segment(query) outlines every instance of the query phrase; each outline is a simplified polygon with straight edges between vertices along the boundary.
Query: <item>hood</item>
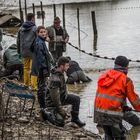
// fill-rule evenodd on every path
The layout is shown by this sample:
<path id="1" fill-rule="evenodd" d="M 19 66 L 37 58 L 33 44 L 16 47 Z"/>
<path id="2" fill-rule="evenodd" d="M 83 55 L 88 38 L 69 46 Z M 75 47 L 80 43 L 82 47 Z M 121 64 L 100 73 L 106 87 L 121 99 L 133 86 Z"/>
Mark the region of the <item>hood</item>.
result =
<path id="1" fill-rule="evenodd" d="M 34 26 L 36 25 L 31 21 L 27 21 L 23 23 L 22 26 L 22 30 L 27 31 L 25 30 L 29 30 Z"/>
<path id="2" fill-rule="evenodd" d="M 98 82 L 98 86 L 107 87 L 113 84 L 122 74 L 123 73 L 115 70 L 110 70 L 106 72 L 99 78 Z"/>

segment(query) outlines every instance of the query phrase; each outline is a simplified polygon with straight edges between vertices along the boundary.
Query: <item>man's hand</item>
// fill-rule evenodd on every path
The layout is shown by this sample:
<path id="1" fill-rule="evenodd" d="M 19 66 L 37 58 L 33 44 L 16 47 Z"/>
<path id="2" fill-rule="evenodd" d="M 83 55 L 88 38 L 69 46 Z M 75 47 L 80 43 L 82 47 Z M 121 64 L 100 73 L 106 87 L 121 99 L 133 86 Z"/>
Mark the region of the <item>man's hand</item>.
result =
<path id="1" fill-rule="evenodd" d="M 59 110 L 57 110 L 60 115 L 65 119 L 67 115 L 67 114 L 64 109 L 63 110 L 60 106 L 58 109 Z"/>
<path id="2" fill-rule="evenodd" d="M 124 106 L 123 109 L 124 113 L 126 111 L 132 111 L 132 108 L 128 106 Z"/>
<path id="3" fill-rule="evenodd" d="M 43 74 L 45 77 L 49 77 L 49 73 L 47 69 L 43 69 Z"/>

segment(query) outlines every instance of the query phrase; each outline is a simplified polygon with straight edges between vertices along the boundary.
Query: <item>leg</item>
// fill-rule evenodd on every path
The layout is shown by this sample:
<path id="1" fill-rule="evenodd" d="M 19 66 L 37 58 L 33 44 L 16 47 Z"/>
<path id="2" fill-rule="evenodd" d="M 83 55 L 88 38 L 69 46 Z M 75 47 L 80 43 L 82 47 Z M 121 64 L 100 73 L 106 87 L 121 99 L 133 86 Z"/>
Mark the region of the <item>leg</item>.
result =
<path id="1" fill-rule="evenodd" d="M 38 92 L 37 93 L 38 97 L 38 101 L 40 105 L 40 108 L 45 108 L 45 95 L 47 90 L 46 81 L 46 77 L 44 77 L 43 72 L 42 70 L 39 71 L 38 84 Z"/>
<path id="2" fill-rule="evenodd" d="M 83 71 L 77 71 L 77 74 L 79 78 L 79 81 L 86 82 L 88 82 L 92 80 L 86 76 Z"/>
<path id="3" fill-rule="evenodd" d="M 20 80 L 22 81 L 23 79 L 23 64 L 19 64 L 18 67 Z"/>
<path id="4" fill-rule="evenodd" d="M 105 134 L 105 140 L 114 140 L 113 135 L 112 137 L 111 126 L 103 125 L 103 127 Z"/>
<path id="5" fill-rule="evenodd" d="M 5 70 L 1 76 L 2 77 L 3 77 L 7 76 L 12 75 L 13 71 L 12 67 L 11 66 L 7 66 Z"/>
<path id="6" fill-rule="evenodd" d="M 131 111 L 126 111 L 125 110 L 123 119 L 127 122 L 134 126 L 136 126 L 140 125 L 140 118 L 135 114 Z"/>
<path id="7" fill-rule="evenodd" d="M 112 136 L 115 140 L 125 140 L 126 139 L 124 135 L 126 133 L 124 133 L 122 124 L 115 124 L 111 126 L 111 130 Z"/>
<path id="8" fill-rule="evenodd" d="M 37 78 L 38 80 L 37 76 L 31 75 L 31 82 L 32 90 L 37 90 Z"/>
<path id="9" fill-rule="evenodd" d="M 24 58 L 23 62 L 24 66 L 24 85 L 28 87 L 30 86 L 30 78 L 31 66 L 32 62 L 31 58 Z"/>
<path id="10" fill-rule="evenodd" d="M 75 123 L 80 127 L 82 127 L 86 124 L 82 122 L 81 122 L 79 118 L 79 113 L 80 101 L 80 97 L 75 95 L 69 94 L 68 94 L 67 98 L 65 100 L 64 104 L 66 105 L 67 104 L 71 104 L 72 105 L 72 109 L 71 114 L 72 118 L 71 121 Z"/>

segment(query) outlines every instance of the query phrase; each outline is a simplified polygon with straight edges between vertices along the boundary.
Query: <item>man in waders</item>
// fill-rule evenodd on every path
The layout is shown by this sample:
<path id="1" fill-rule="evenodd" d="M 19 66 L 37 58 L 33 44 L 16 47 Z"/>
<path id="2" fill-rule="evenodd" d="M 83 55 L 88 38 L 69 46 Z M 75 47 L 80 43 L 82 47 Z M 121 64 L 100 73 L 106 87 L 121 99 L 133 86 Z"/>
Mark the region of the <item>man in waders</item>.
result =
<path id="1" fill-rule="evenodd" d="M 58 59 L 60 57 L 61 57 L 66 50 L 66 43 L 68 43 L 69 37 L 69 36 L 66 30 L 60 25 L 61 21 L 59 17 L 55 17 L 54 20 L 54 24 L 52 26 L 48 27 L 47 26 L 48 36 L 48 40 L 47 40 L 49 44 L 49 50 L 51 53 L 55 61 L 56 63 Z"/>
<path id="2" fill-rule="evenodd" d="M 72 61 L 70 57 L 66 57 L 69 59 L 69 67 L 66 73 L 68 78 L 67 77 L 67 82 L 65 83 L 70 84 L 71 84 L 83 82 L 84 83 L 93 81 L 89 78 L 89 77 L 85 75 L 84 71 L 82 69 L 79 65 L 78 62 L 77 62 L 73 60 Z"/>
<path id="3" fill-rule="evenodd" d="M 79 127 L 83 127 L 85 124 L 79 118 L 79 113 L 80 101 L 80 97 L 76 95 L 70 94 L 68 94 L 66 85 L 64 76 L 64 72 L 66 72 L 69 66 L 69 60 L 65 57 L 60 57 L 58 61 L 57 67 L 52 70 L 51 73 L 50 78 L 48 84 L 48 91 L 46 97 L 46 105 L 47 109 L 54 109 L 55 112 L 61 116 L 61 121 L 63 125 L 60 126 L 62 126 L 64 125 L 64 121 L 67 113 L 65 111 L 62 107 L 64 105 L 72 105 L 71 117 L 71 122 L 72 122 L 76 123 Z M 60 121 L 60 116 L 59 119 Z"/>
<path id="4" fill-rule="evenodd" d="M 129 61 L 125 56 L 117 56 L 115 60 L 115 64 L 114 69 L 108 71 L 104 73 L 99 77 L 97 90 L 96 93 L 94 108 L 94 122 L 99 124 L 99 125 L 103 127 L 105 134 L 105 140 L 125 140 L 124 132 L 123 129 L 122 125 L 122 121 L 124 114 L 124 108 L 126 104 L 126 98 L 128 98 L 128 99 L 134 108 L 135 110 L 140 111 L 140 100 L 137 94 L 135 93 L 133 84 L 131 79 L 127 76 Z"/>

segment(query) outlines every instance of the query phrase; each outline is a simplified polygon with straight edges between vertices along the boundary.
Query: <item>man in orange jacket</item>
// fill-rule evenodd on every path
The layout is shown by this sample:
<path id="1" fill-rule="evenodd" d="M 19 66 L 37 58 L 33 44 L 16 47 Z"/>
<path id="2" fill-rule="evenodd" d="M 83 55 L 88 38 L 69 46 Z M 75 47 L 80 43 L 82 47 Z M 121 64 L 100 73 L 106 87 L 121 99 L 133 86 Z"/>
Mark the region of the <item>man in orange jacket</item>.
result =
<path id="1" fill-rule="evenodd" d="M 98 88 L 97 88 L 95 101 L 94 108 L 94 122 L 97 123 L 102 126 L 105 132 L 105 140 L 125 140 L 124 131 L 123 133 L 122 125 L 122 121 L 124 114 L 124 110 L 126 103 L 126 98 L 128 98 L 128 99 L 134 108 L 135 110 L 140 111 L 140 100 L 137 94 L 135 93 L 133 84 L 131 79 L 127 76 L 129 61 L 125 56 L 117 56 L 115 60 L 115 64 L 114 69 L 110 70 L 109 70 L 101 75 L 98 81 Z"/>

